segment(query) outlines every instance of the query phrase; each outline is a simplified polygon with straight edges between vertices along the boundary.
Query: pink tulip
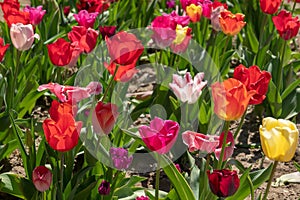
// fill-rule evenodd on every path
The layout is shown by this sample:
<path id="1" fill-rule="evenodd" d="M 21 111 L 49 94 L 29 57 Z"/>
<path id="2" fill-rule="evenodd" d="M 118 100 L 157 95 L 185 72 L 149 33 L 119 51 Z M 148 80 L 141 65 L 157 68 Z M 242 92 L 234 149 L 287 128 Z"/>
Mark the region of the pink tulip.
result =
<path id="1" fill-rule="evenodd" d="M 78 14 L 75 14 L 73 15 L 75 19 L 81 27 L 82 26 L 83 26 L 87 28 L 93 28 L 95 21 L 98 15 L 98 12 L 89 13 L 89 12 L 85 10 L 81 10 Z"/>
<path id="2" fill-rule="evenodd" d="M 223 159 L 223 161 L 227 160 L 228 158 L 232 156 L 234 149 L 234 138 L 232 132 L 229 131 L 227 137 L 226 144 L 227 144 L 225 148 Z M 219 146 L 217 147 L 215 151 L 215 156 L 216 154 L 217 159 L 220 159 L 223 140 L 224 138 L 224 132 L 222 132 L 219 138 Z"/>
<path id="3" fill-rule="evenodd" d="M 204 75 L 204 73 L 199 73 L 195 75 L 194 79 L 193 81 L 192 77 L 188 71 L 184 76 L 184 77 L 174 74 L 173 77 L 173 82 L 169 84 L 169 85 L 178 99 L 179 99 L 183 102 L 187 102 L 188 104 L 192 104 L 196 102 L 200 96 L 202 92 L 202 89 L 206 86 L 207 82 L 208 81 L 203 81 Z"/>
<path id="4" fill-rule="evenodd" d="M 202 134 L 191 131 L 185 131 L 182 135 L 183 142 L 188 146 L 190 152 L 198 151 L 198 150 L 202 152 L 211 153 L 215 151 L 219 144 L 219 136 L 207 135 Z"/>
<path id="5" fill-rule="evenodd" d="M 43 91 L 44 90 L 49 89 L 51 93 L 55 94 L 58 99 L 62 102 L 73 102 L 73 101 L 77 102 L 81 101 L 81 100 L 89 97 L 93 94 L 98 94 L 102 91 L 102 87 L 100 83 L 98 82 L 90 82 L 87 87 L 66 86 L 55 83 L 51 83 L 40 85 L 37 90 L 39 91 Z"/>
<path id="6" fill-rule="evenodd" d="M 32 177 L 33 183 L 37 190 L 41 192 L 43 192 L 49 189 L 52 182 L 52 174 L 50 170 L 44 166 L 38 166 L 33 170 Z"/>
<path id="7" fill-rule="evenodd" d="M 30 16 L 30 23 L 34 25 L 37 25 L 42 21 L 44 14 L 45 16 L 46 10 L 42 10 L 43 8 L 42 6 L 38 6 L 35 8 L 36 7 L 31 7 L 27 5 L 23 10 L 23 11 L 28 12 L 29 12 Z"/>
<path id="8" fill-rule="evenodd" d="M 34 41 L 34 38 L 37 38 L 39 41 L 39 36 L 38 34 L 34 34 L 33 27 L 31 24 L 24 25 L 20 23 L 16 23 L 18 24 L 12 24 L 10 30 L 10 34 L 12 42 L 15 48 L 21 51 L 27 50 L 30 49 Z"/>
<path id="9" fill-rule="evenodd" d="M 139 131 L 143 141 L 150 150 L 155 151 L 160 154 L 164 154 L 170 151 L 175 142 L 180 128 L 178 123 L 174 121 L 170 120 L 164 120 L 160 118 L 156 117 L 150 122 L 150 126 L 146 126 L 144 125 L 140 126 Z"/>

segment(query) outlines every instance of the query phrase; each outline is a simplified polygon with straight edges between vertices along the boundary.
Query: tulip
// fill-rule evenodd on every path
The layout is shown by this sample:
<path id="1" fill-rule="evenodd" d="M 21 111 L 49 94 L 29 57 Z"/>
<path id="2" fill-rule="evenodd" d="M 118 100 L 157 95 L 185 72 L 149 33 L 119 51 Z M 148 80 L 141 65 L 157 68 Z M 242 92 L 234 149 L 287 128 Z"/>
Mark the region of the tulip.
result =
<path id="1" fill-rule="evenodd" d="M 273 14 L 277 12 L 279 8 L 279 7 L 281 4 L 282 0 L 260 0 L 260 7 L 263 12 L 267 14 Z"/>
<path id="2" fill-rule="evenodd" d="M 125 65 L 129 65 L 135 63 L 143 52 L 144 48 L 140 41 L 141 40 L 138 40 L 134 34 L 129 33 L 122 31 L 111 37 L 110 38 L 106 37 L 105 39 L 108 49 L 109 54 L 111 58 L 111 62 L 115 62 L 116 64 Z"/>
<path id="3" fill-rule="evenodd" d="M 219 144 L 219 137 L 217 136 L 207 135 L 190 131 L 185 131 L 182 135 L 183 142 L 188 146 L 190 152 L 199 151 L 207 153 L 211 153 L 215 151 Z"/>
<path id="4" fill-rule="evenodd" d="M 69 102 L 67 103 L 77 102 L 81 101 L 81 100 L 89 97 L 94 94 L 94 95 L 98 95 L 102 91 L 102 87 L 100 83 L 98 82 L 90 82 L 86 87 L 66 86 L 55 83 L 51 83 L 40 85 L 37 90 L 41 91 L 49 89 L 51 93 L 52 93 L 62 102 Z"/>
<path id="5" fill-rule="evenodd" d="M 133 156 L 128 156 L 128 151 L 125 149 L 121 148 L 117 148 L 111 147 L 110 150 L 110 154 L 112 158 L 113 164 L 113 166 L 119 170 L 126 169 L 129 167 L 133 159 Z"/>
<path id="6" fill-rule="evenodd" d="M 166 3 L 167 8 L 172 9 L 170 8 L 174 8 L 176 4 L 175 0 L 168 0 Z"/>
<path id="7" fill-rule="evenodd" d="M 225 169 L 221 169 L 223 170 L 213 170 L 211 174 L 210 171 L 207 171 L 207 173 L 209 181 L 209 185 L 212 192 L 213 193 L 217 196 L 220 197 L 225 197 L 232 196 L 237 190 L 239 188 L 240 182 L 236 171 L 232 171 Z"/>
<path id="8" fill-rule="evenodd" d="M 180 0 L 181 5 L 184 11 L 185 9 L 186 11 L 186 7 L 192 4 L 197 5 L 200 3 L 200 0 Z"/>
<path id="9" fill-rule="evenodd" d="M 110 191 L 110 183 L 105 180 L 103 180 L 99 186 L 98 189 L 98 193 L 101 195 L 109 195 Z"/>
<path id="10" fill-rule="evenodd" d="M 212 5 L 212 7 L 211 16 L 210 16 L 212 28 L 216 31 L 220 31 L 222 30 L 220 24 L 220 19 L 219 21 L 220 16 L 220 13 L 226 10 L 227 9 L 227 5 L 225 2 L 224 4 L 217 1 L 214 1 Z"/>
<path id="11" fill-rule="evenodd" d="M 270 159 L 276 161 L 286 162 L 290 161 L 293 157 L 295 153 L 298 144 L 299 132 L 295 124 L 289 120 L 281 119 L 275 119 L 271 117 L 263 118 L 262 124 L 259 129 L 260 133 L 260 138 L 263 151 L 266 156 Z"/>
<path id="12" fill-rule="evenodd" d="M 4 41 L 3 38 L 0 37 L 0 62 L 2 62 L 7 49 L 9 46 L 9 44 L 4 45 Z"/>
<path id="13" fill-rule="evenodd" d="M 45 16 L 46 10 L 42 10 L 43 8 L 42 6 L 38 6 L 35 8 L 36 7 L 31 7 L 27 5 L 23 10 L 24 11 L 29 13 L 30 15 L 30 23 L 33 25 L 37 25 L 42 21 L 44 14 Z"/>
<path id="14" fill-rule="evenodd" d="M 176 31 L 176 37 L 174 41 L 173 39 L 173 42 L 170 47 L 174 53 L 181 53 L 185 52 L 189 44 L 191 37 L 191 33 L 192 29 L 187 26 L 185 27 L 180 26 L 182 25 L 177 24 Z"/>
<path id="15" fill-rule="evenodd" d="M 234 143 L 234 138 L 232 132 L 229 131 L 227 135 L 226 142 L 226 144 L 224 152 L 223 159 L 222 161 L 224 161 L 231 157 L 233 153 L 235 144 Z M 221 153 L 223 140 L 224 140 L 224 132 L 222 132 L 219 138 L 219 144 L 217 148 L 215 150 L 215 154 L 217 159 L 220 160 Z"/>
<path id="16" fill-rule="evenodd" d="M 147 196 L 139 196 L 138 198 L 137 196 L 135 200 L 149 200 L 151 199 Z"/>
<path id="17" fill-rule="evenodd" d="M 220 119 L 227 120 L 225 121 L 237 120 L 243 115 L 247 108 L 250 99 L 255 93 L 255 91 L 250 91 L 248 92 L 245 85 L 238 80 L 233 78 L 230 78 L 221 83 L 217 82 L 211 85 L 214 105 L 214 111 Z"/>
<path id="18" fill-rule="evenodd" d="M 156 117 L 150 122 L 150 126 L 143 125 L 139 127 L 139 132 L 142 138 L 142 139 L 146 145 L 151 151 L 155 151 L 160 154 L 164 154 L 170 151 L 175 142 L 180 128 L 178 123 L 174 121 L 170 120 L 164 120 L 160 118 Z"/>
<path id="19" fill-rule="evenodd" d="M 75 104 L 71 104 L 68 102 L 61 103 L 55 100 L 53 100 L 51 104 L 51 106 L 49 110 L 50 118 L 54 120 L 54 121 L 58 121 L 59 119 L 59 114 L 62 113 L 68 113 L 75 117 L 77 113 L 77 105 Z"/>
<path id="20" fill-rule="evenodd" d="M 139 71 L 134 67 L 136 67 L 135 63 L 134 63 L 127 65 L 119 65 L 118 69 L 117 66 L 117 64 L 113 62 L 108 65 L 107 63 L 104 63 L 105 68 L 107 68 L 107 69 L 111 75 L 115 75 L 114 78 L 115 81 L 126 82 L 131 80 L 134 75 Z M 114 71 L 117 70 L 117 72 Z"/>
<path id="21" fill-rule="evenodd" d="M 199 4 L 198 6 L 194 4 L 192 4 L 186 7 L 186 12 L 192 22 L 196 22 L 200 21 L 200 20 L 202 13 L 202 8 Z"/>
<path id="22" fill-rule="evenodd" d="M 281 10 L 277 16 L 273 16 L 272 19 L 277 31 L 282 39 L 287 40 L 288 40 L 296 36 L 299 30 L 300 24 L 300 20 L 299 22 L 298 17 L 295 17 L 293 18 L 291 13 L 287 11 L 283 10 Z"/>
<path id="23" fill-rule="evenodd" d="M 86 10 L 90 13 L 94 12 L 98 12 L 100 14 L 107 10 L 108 9 L 110 5 L 110 1 L 104 0 L 80 0 L 80 2 L 77 6 L 78 11 L 85 10 Z"/>
<path id="24" fill-rule="evenodd" d="M 60 38 L 53 43 L 47 45 L 48 53 L 50 60 L 54 65 L 59 66 L 65 66 L 69 64 L 71 60 L 74 49 L 71 45 L 71 43 L 67 42 L 65 39 L 61 38 Z"/>
<path id="25" fill-rule="evenodd" d="M 222 12 L 221 11 L 219 19 L 221 28 L 224 34 L 231 36 L 237 35 L 246 24 L 247 23 L 243 21 L 244 19 L 244 15 L 239 13 L 235 14 L 234 14 L 229 11 L 226 10 Z"/>
<path id="26" fill-rule="evenodd" d="M 268 85 L 270 81 L 271 77 L 270 73 L 266 71 L 261 71 L 258 66 L 251 66 L 247 68 L 241 64 L 239 66 L 234 69 L 234 73 L 233 77 L 238 80 L 242 82 L 246 87 L 248 92 L 249 91 L 255 91 L 255 93 L 251 98 L 249 102 L 250 105 L 256 105 L 262 103 L 262 101 L 266 98 L 266 94 L 268 90 Z"/>
<path id="27" fill-rule="evenodd" d="M 43 192 L 49 189 L 52 182 L 52 174 L 50 170 L 44 166 L 39 166 L 35 168 L 32 173 L 32 177 L 33 183 L 36 188 L 38 191 Z"/>
<path id="28" fill-rule="evenodd" d="M 73 15 L 76 21 L 78 22 L 79 26 L 83 26 L 87 28 L 87 29 L 89 28 L 93 28 L 95 21 L 98 15 L 98 12 L 91 13 L 87 13 L 89 12 L 85 10 L 80 10 L 78 14 L 75 14 Z"/>
<path id="29" fill-rule="evenodd" d="M 104 103 L 100 101 L 99 101 L 96 106 L 92 116 L 93 120 L 93 127 L 96 132 L 100 134 L 104 134 L 108 135 L 111 131 L 113 128 L 117 118 L 119 114 L 118 112 L 118 108 L 115 104 L 109 103 Z"/>
<path id="30" fill-rule="evenodd" d="M 107 35 L 107 37 L 113 37 L 111 36 L 115 35 L 116 29 L 118 27 L 114 26 L 99 26 L 99 30 L 101 34 L 103 39 L 105 39 Z"/>
<path id="31" fill-rule="evenodd" d="M 3 14 L 6 15 L 10 12 L 15 11 L 19 11 L 20 7 L 20 3 L 18 1 L 8 0 L 4 0 L 4 1 L 0 3 L 2 10 Z"/>
<path id="32" fill-rule="evenodd" d="M 95 48 L 97 41 L 97 39 L 99 32 L 91 28 L 87 28 L 83 26 L 73 26 L 72 29 L 72 31 L 68 33 L 68 37 L 69 39 L 72 43 L 77 42 L 81 51 L 84 51 L 85 53 L 89 53 Z"/>
<path id="33" fill-rule="evenodd" d="M 62 152 L 68 151 L 72 149 L 77 145 L 79 137 L 79 134 L 82 126 L 82 122 L 75 122 L 74 118 L 73 118 L 72 114 L 68 113 L 58 113 L 58 120 L 54 120 L 50 118 L 44 120 L 43 124 L 43 128 L 47 142 L 49 143 L 50 147 L 54 149 L 55 150 Z"/>
<path id="34" fill-rule="evenodd" d="M 16 24 L 12 24 L 11 28 L 10 29 L 10 34 L 12 42 L 14 46 L 14 47 L 20 51 L 22 51 L 30 49 L 34 41 L 34 38 L 40 39 L 38 34 L 34 34 L 33 27 L 31 24 L 26 25 L 20 24 L 22 23 L 18 23 Z"/>
<path id="35" fill-rule="evenodd" d="M 210 0 L 201 0 L 200 3 L 200 4 L 202 8 L 202 16 L 204 16 L 206 18 L 210 19 L 211 13 L 212 1 Z"/>
<path id="36" fill-rule="evenodd" d="M 65 6 L 63 9 L 64 15 L 67 17 L 69 14 L 71 9 L 70 6 Z"/>
<path id="37" fill-rule="evenodd" d="M 183 102 L 187 102 L 188 104 L 192 104 L 196 102 L 202 93 L 202 89 L 206 86 L 207 82 L 208 81 L 203 81 L 204 75 L 204 73 L 199 73 L 195 75 L 194 79 L 192 79 L 192 77 L 188 71 L 184 76 L 184 77 L 174 74 L 173 77 L 173 82 L 169 84 L 169 85 L 173 91 L 177 98 L 178 98 Z"/>
<path id="38" fill-rule="evenodd" d="M 3 16 L 7 23 L 9 28 L 13 24 L 21 23 L 25 25 L 30 23 L 30 14 L 27 12 L 20 11 L 20 3 L 17 1 L 7 0 L 5 0 L 1 3 L 0 4 L 3 12 Z"/>

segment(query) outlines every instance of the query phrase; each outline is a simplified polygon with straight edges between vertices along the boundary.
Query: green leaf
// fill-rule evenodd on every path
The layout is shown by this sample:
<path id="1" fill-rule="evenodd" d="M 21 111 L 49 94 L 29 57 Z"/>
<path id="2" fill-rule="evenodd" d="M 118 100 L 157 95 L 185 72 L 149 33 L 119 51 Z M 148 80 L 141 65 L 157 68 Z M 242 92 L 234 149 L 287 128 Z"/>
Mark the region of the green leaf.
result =
<path id="1" fill-rule="evenodd" d="M 282 101 L 292 92 L 298 87 L 299 87 L 300 81 L 300 79 L 296 79 L 295 81 L 290 84 L 289 85 L 284 91 L 281 96 Z"/>
<path id="2" fill-rule="evenodd" d="M 267 95 L 267 99 L 269 103 L 273 116 L 277 118 L 281 115 L 282 111 L 282 102 L 281 95 L 280 97 L 279 91 L 272 80 L 271 80 L 269 84 L 269 89 Z"/>
<path id="3" fill-rule="evenodd" d="M 19 177 L 18 175 L 9 173 L 2 173 L 4 174 L 0 174 L 0 191 L 23 199 L 31 199 L 32 195 L 36 192 L 35 188 L 31 181 L 25 178 Z"/>
<path id="4" fill-rule="evenodd" d="M 247 38 L 250 44 L 251 48 L 254 53 L 257 53 L 258 51 L 259 46 L 259 42 L 253 30 L 252 26 L 246 26 L 246 29 L 248 30 L 245 31 L 247 36 Z"/>
<path id="5" fill-rule="evenodd" d="M 192 200 L 196 200 L 196 199 L 190 187 L 187 182 L 182 175 L 177 169 L 172 161 L 171 161 L 164 157 L 161 157 L 162 165 L 165 166 L 163 169 L 166 174 L 170 180 L 174 187 L 180 199 Z"/>
<path id="6" fill-rule="evenodd" d="M 299 164 L 294 161 L 294 165 L 296 169 L 300 172 L 300 164 Z"/>

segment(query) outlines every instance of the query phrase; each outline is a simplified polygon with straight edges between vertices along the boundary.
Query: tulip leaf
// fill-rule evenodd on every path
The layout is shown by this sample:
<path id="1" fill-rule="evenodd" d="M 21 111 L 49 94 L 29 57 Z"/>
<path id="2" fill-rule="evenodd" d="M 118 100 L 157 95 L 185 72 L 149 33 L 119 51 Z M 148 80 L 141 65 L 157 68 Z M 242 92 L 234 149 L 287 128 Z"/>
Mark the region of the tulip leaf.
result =
<path id="1" fill-rule="evenodd" d="M 163 169 L 166 174 L 170 180 L 174 187 L 177 193 L 181 200 L 182 199 L 194 200 L 196 199 L 190 187 L 187 182 L 182 175 L 177 169 L 173 163 L 165 157 L 161 157 L 162 165 L 162 166 L 166 166 Z"/>
<path id="2" fill-rule="evenodd" d="M 300 81 L 300 79 L 298 79 L 296 80 L 290 84 L 288 86 L 283 92 L 281 96 L 282 100 L 282 101 L 292 92 L 298 87 L 299 87 Z"/>
<path id="3" fill-rule="evenodd" d="M 252 52 L 257 53 L 258 51 L 259 46 L 259 42 L 254 32 L 252 27 L 254 26 L 246 26 L 246 32 L 245 30 L 247 37 L 248 41 L 249 41 L 250 46 L 252 50 Z"/>
<path id="4" fill-rule="evenodd" d="M 294 165 L 296 169 L 300 172 L 300 164 L 295 162 L 294 161 Z"/>
<path id="5" fill-rule="evenodd" d="M 269 89 L 267 94 L 267 98 L 272 112 L 273 116 L 277 118 L 281 115 L 282 111 L 282 101 L 281 97 L 279 93 L 279 89 L 275 86 L 274 82 L 271 80 L 269 84 Z"/>
<path id="6" fill-rule="evenodd" d="M 23 199 L 31 199 L 31 198 L 36 191 L 34 186 L 31 181 L 25 178 L 19 177 L 18 175 L 14 174 L 6 173 L 2 173 L 4 174 L 0 174 L 0 191 Z"/>

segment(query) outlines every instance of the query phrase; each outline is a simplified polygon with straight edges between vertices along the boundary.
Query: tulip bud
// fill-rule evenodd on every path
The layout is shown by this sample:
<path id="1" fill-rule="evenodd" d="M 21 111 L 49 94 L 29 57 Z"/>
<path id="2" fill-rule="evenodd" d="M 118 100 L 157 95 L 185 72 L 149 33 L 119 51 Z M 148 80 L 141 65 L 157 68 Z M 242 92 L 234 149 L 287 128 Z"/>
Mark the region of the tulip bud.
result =
<path id="1" fill-rule="evenodd" d="M 117 148 L 111 147 L 110 150 L 110 155 L 111 155 L 114 167 L 118 169 L 118 170 L 127 169 L 130 165 L 133 159 L 133 156 L 128 156 L 128 151 L 125 149 L 121 148 Z"/>
<path id="2" fill-rule="evenodd" d="M 37 190 L 41 192 L 43 192 L 49 189 L 52 182 L 52 174 L 50 170 L 44 166 L 37 166 L 33 171 L 32 175 L 33 183 Z"/>
<path id="3" fill-rule="evenodd" d="M 110 183 L 105 180 L 103 180 L 98 188 L 98 193 L 101 195 L 108 195 L 110 192 Z"/>
<path id="4" fill-rule="evenodd" d="M 20 23 L 16 23 L 18 24 L 12 24 L 10 30 L 10 34 L 12 42 L 15 48 L 19 50 L 20 51 L 22 51 L 30 49 L 34 41 L 34 37 L 35 38 L 39 40 L 40 38 L 38 34 L 34 34 L 33 27 L 31 24 L 24 25 Z"/>

